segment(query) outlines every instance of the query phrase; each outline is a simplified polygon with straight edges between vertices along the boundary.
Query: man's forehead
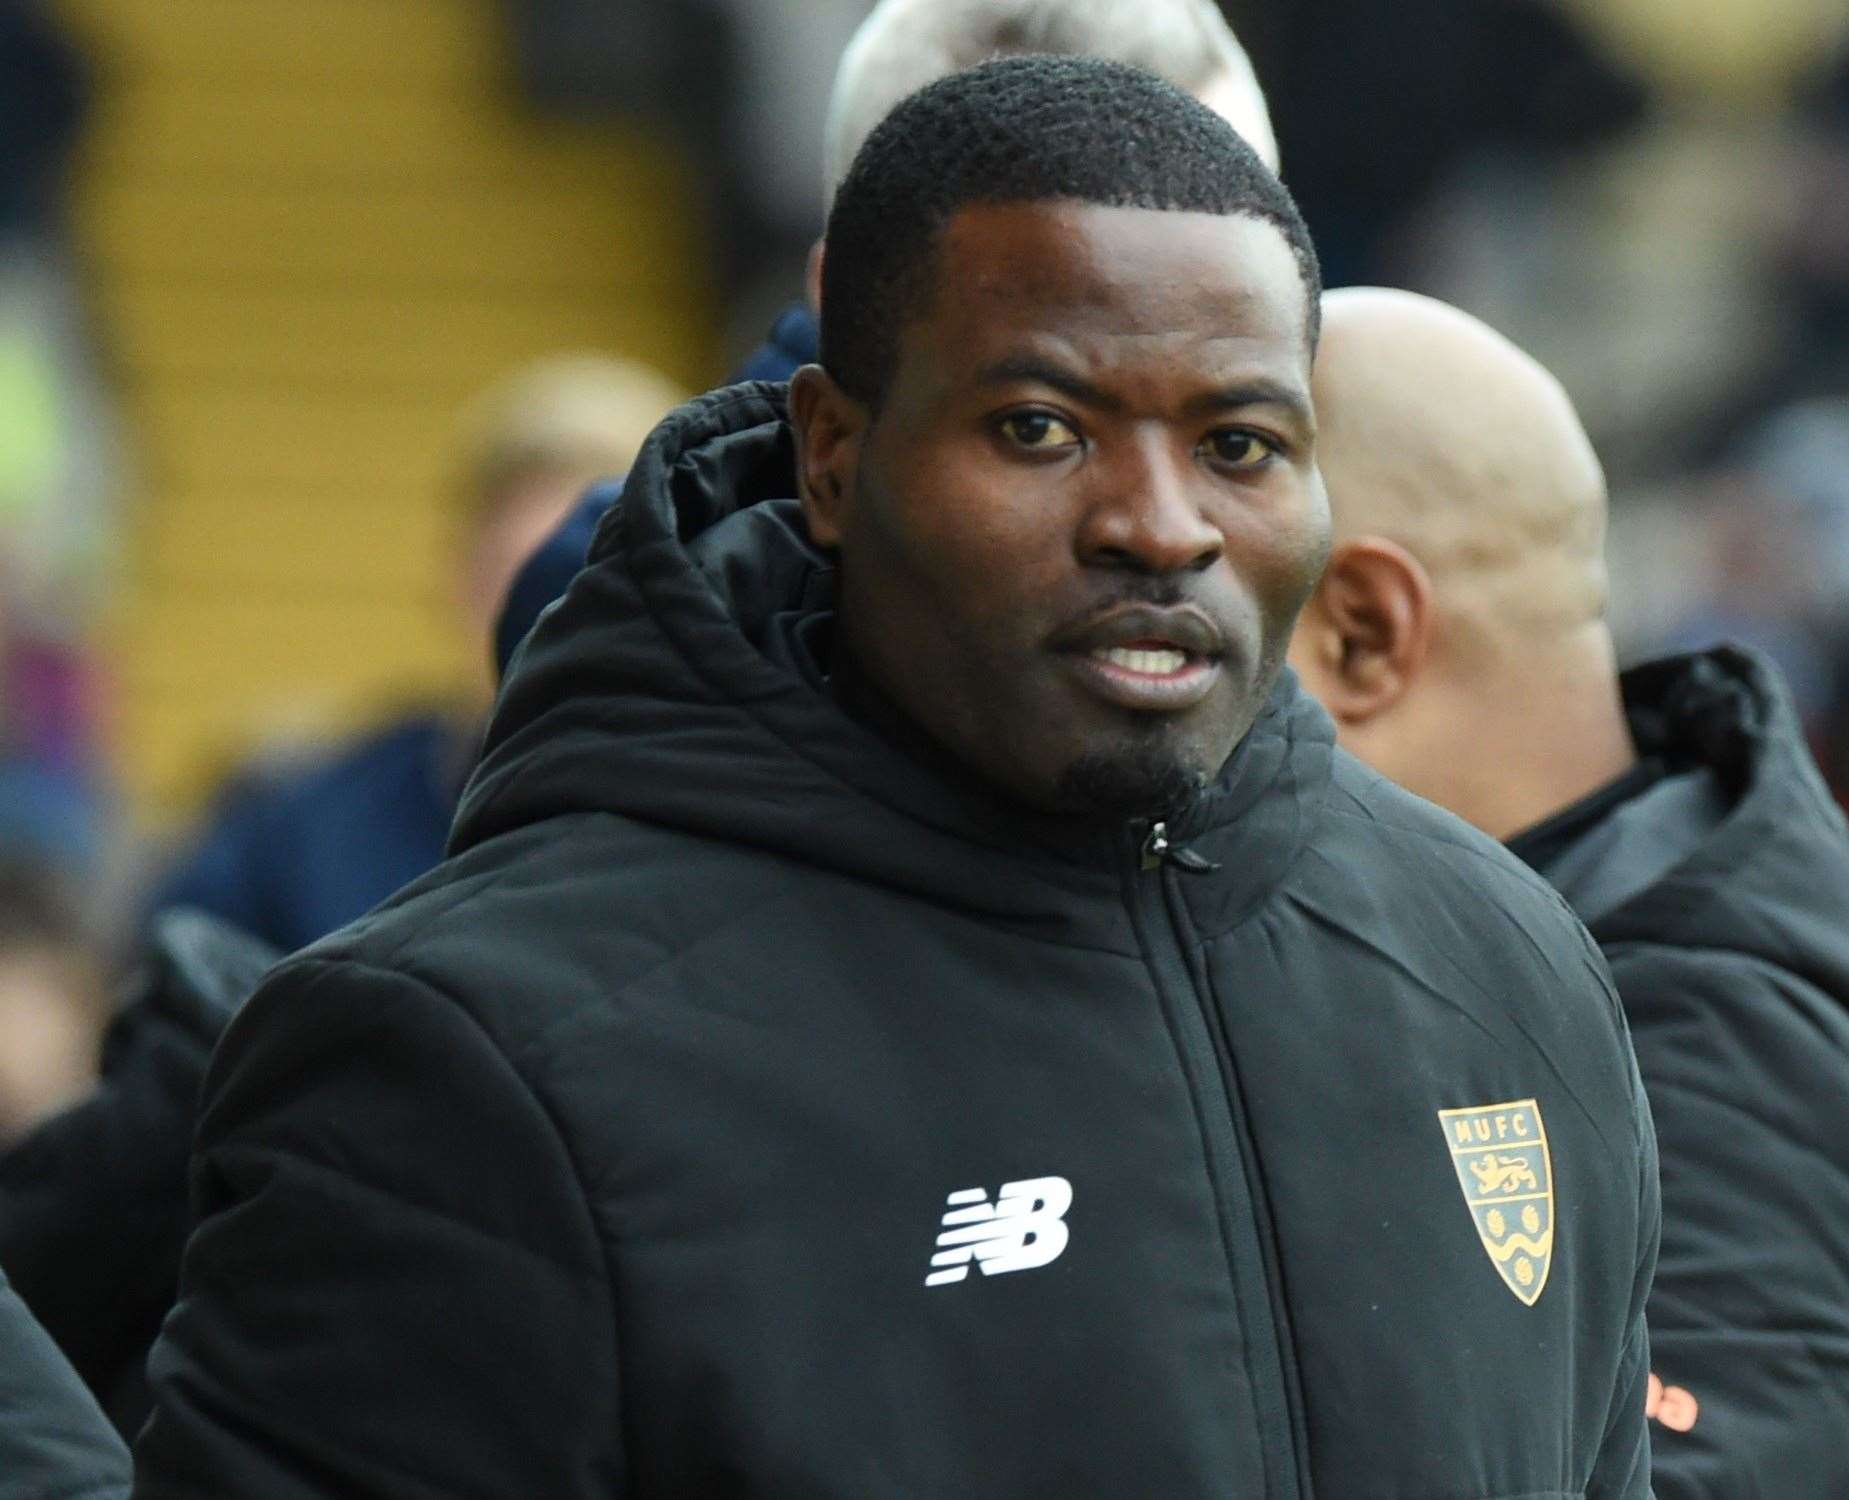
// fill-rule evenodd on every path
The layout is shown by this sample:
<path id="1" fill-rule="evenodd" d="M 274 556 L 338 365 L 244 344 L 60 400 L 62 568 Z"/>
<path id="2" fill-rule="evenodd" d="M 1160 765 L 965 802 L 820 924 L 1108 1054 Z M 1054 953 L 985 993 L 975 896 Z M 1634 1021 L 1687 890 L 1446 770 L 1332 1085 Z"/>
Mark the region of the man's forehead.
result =
<path id="1" fill-rule="evenodd" d="M 1020 330 L 1038 327 L 1051 334 L 1088 329 L 1134 337 L 1193 336 L 1203 340 L 1304 339 L 1310 311 L 1301 268 L 1281 230 L 1266 220 L 1246 214 L 1220 215 L 1051 200 L 1039 203 L 977 203 L 962 208 L 945 226 L 936 257 L 936 291 L 928 317 Z"/>
<path id="2" fill-rule="evenodd" d="M 1309 373 L 1307 336 L 1308 300 L 1300 267 L 1281 231 L 1260 218 L 1054 202 L 970 205 L 947 224 L 936 259 L 937 287 L 905 341 L 930 348 L 933 362 L 958 384 L 972 374 L 1033 365 L 1124 375 L 1159 371 L 1173 382 L 1229 382 L 1258 370 L 1307 394 Z"/>

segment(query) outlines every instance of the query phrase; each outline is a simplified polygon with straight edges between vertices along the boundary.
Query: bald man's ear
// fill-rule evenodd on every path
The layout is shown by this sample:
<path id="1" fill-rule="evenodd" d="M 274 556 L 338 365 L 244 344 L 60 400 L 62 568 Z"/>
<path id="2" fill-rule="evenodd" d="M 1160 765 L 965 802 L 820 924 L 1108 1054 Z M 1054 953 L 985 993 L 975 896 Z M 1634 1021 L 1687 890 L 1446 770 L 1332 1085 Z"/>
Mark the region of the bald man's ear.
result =
<path id="1" fill-rule="evenodd" d="M 861 444 L 869 422 L 868 408 L 842 390 L 822 366 L 811 364 L 799 368 L 790 379 L 789 406 L 795 438 L 798 495 L 812 540 L 821 547 L 836 548 L 850 523 Z"/>
<path id="2" fill-rule="evenodd" d="M 1320 584 L 1303 612 L 1292 641 L 1290 659 L 1311 692 L 1325 705 L 1339 726 L 1360 726 L 1395 706 L 1414 685 L 1427 662 L 1435 624 L 1433 587 L 1424 566 L 1400 545 L 1382 538 L 1362 537 L 1337 543 Z"/>

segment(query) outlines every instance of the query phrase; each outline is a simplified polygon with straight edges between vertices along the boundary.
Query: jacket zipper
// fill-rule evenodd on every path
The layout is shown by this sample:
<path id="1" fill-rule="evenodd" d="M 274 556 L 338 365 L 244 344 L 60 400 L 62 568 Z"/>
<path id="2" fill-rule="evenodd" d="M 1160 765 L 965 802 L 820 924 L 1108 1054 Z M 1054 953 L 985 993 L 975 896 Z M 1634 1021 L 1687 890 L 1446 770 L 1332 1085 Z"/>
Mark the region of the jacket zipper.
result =
<path id="1" fill-rule="evenodd" d="M 1285 1342 L 1281 1288 L 1267 1248 L 1271 1241 L 1268 1212 L 1259 1195 L 1250 1137 L 1224 1026 L 1212 998 L 1187 958 L 1192 948 L 1176 872 L 1205 873 L 1219 866 L 1173 840 L 1165 821 L 1131 823 L 1134 869 L 1128 884 L 1132 916 L 1174 1037 L 1202 1125 L 1215 1203 L 1244 1337 L 1268 1495 L 1299 1497 L 1308 1495 L 1293 1358 Z"/>

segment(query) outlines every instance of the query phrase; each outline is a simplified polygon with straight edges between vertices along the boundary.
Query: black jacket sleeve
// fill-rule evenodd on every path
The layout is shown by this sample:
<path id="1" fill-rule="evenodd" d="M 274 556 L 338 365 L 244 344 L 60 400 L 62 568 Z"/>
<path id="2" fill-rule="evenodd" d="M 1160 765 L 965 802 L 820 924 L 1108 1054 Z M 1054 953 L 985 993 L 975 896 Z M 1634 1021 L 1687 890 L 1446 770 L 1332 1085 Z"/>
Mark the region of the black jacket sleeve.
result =
<path id="1" fill-rule="evenodd" d="M 1645 1413 L 1651 1364 L 1651 1337 L 1645 1315 L 1658 1260 L 1664 1213 L 1660 1194 L 1658 1149 L 1651 1109 L 1634 1060 L 1631 1071 L 1634 1131 L 1637 1160 L 1638 1237 L 1637 1258 L 1628 1311 L 1628 1331 L 1604 1442 L 1586 1491 L 1587 1500 L 1652 1500 L 1652 1441 Z"/>
<path id="2" fill-rule="evenodd" d="M 1817 1500 L 1849 1494 L 1849 1063 L 1839 1006 L 1792 975 L 1733 953 L 1634 947 L 1611 955 L 1659 1131 L 1664 1218 L 1661 1259 L 1650 1306 L 1654 1370 L 1670 1393 L 1652 1422 L 1658 1500 Z"/>
<path id="3" fill-rule="evenodd" d="M 129 1492 L 129 1457 L 126 1449 L 72 1369 L 0 1275 L 0 1500 L 117 1500 Z"/>
<path id="4" fill-rule="evenodd" d="M 198 1098 L 212 1049 L 235 1011 L 279 957 L 272 949 L 200 912 L 165 913 L 154 926 L 140 976 L 105 1040 L 102 1084 L 89 1098 L 47 1121 L 0 1158 L 0 1260 L 19 1293 L 124 1434 L 132 1437 L 148 1416 L 143 1371 L 148 1351 L 173 1299 L 181 1251 L 190 1228 L 185 1186 Z"/>
<path id="5" fill-rule="evenodd" d="M 137 1495 L 430 1500 L 440 1497 L 611 1497 L 624 1491 L 611 1282 L 573 1159 L 540 1100 L 473 1016 L 420 981 L 346 962 L 301 958 L 279 969 L 233 1023 L 208 1075 L 194 1164 L 195 1231 L 182 1262 L 179 1298 L 148 1363 L 155 1411 L 136 1448 Z"/>

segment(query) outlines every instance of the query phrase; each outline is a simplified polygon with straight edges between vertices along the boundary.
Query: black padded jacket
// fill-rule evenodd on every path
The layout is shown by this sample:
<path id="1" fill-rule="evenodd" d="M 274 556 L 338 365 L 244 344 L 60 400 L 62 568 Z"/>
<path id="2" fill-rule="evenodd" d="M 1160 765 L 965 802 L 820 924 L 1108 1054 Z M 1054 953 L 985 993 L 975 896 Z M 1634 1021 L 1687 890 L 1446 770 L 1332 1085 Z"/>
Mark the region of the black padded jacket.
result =
<path id="1" fill-rule="evenodd" d="M 1500 847 L 1337 754 L 1327 718 L 1286 679 L 1209 792 L 1160 823 L 1090 823 L 1028 815 L 895 746 L 838 707 L 824 679 L 831 571 L 801 527 L 782 387 L 747 384 L 683 407 L 649 441 L 579 576 L 516 656 L 444 865 L 357 924 L 284 963 L 233 1022 L 208 1078 L 194 1169 L 199 1223 L 150 1370 L 156 1410 L 138 1445 L 139 1494 L 353 1497 L 1316 1495 L 1344 1500 L 1634 1500 L 1647 1494 L 1645 1299 L 1658 1229 L 1653 1135 L 1605 965 L 1557 895 Z"/>
<path id="2" fill-rule="evenodd" d="M 1604 948 L 1626 1009 L 1659 1135 L 1664 1218 L 1661 1258 L 1648 1314 L 1662 1397 L 1653 1428 L 1659 1500 L 1839 1500 L 1849 1493 L 1849 834 L 1814 765 L 1777 672 L 1761 656 L 1726 648 L 1637 667 L 1623 676 L 1624 696 L 1641 763 L 1630 777 L 1512 842 L 1511 846 L 1557 883 Z"/>

